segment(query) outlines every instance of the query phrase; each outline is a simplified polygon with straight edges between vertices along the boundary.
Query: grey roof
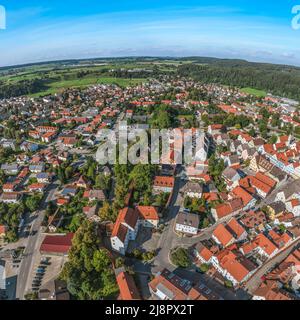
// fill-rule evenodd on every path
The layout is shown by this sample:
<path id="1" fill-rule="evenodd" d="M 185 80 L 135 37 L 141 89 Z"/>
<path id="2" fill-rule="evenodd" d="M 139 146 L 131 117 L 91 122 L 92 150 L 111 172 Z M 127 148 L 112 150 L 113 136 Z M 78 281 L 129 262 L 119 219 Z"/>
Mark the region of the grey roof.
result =
<path id="1" fill-rule="evenodd" d="M 199 183 L 193 182 L 189 182 L 185 185 L 184 190 L 184 192 L 201 193 L 202 193 L 203 189 L 203 188 Z"/>
<path id="2" fill-rule="evenodd" d="M 286 208 L 284 203 L 280 201 L 273 203 L 269 205 L 275 212 L 277 214 L 282 212 L 285 211 Z"/>
<path id="3" fill-rule="evenodd" d="M 179 213 L 177 219 L 177 224 L 185 225 L 186 226 L 190 226 L 196 228 L 198 228 L 199 227 L 200 219 L 199 215 L 195 214 L 193 214 Z"/>
<path id="4" fill-rule="evenodd" d="M 296 193 L 296 194 L 300 194 L 300 179 L 298 180 L 296 180 L 286 186 L 283 191 L 286 199 L 288 199 Z"/>
<path id="5" fill-rule="evenodd" d="M 222 175 L 226 178 L 226 179 L 231 180 L 237 175 L 239 175 L 238 173 L 235 169 L 228 167 L 224 170 L 224 171 Z"/>

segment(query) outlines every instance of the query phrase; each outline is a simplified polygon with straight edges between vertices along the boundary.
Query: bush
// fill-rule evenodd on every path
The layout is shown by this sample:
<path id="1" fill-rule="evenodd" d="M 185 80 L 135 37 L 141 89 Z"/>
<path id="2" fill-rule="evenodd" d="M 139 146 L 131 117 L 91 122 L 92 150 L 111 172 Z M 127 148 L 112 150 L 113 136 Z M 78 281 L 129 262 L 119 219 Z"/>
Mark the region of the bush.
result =
<path id="1" fill-rule="evenodd" d="M 207 273 L 210 267 L 208 264 L 202 264 L 199 268 L 202 273 Z"/>
<path id="2" fill-rule="evenodd" d="M 171 262 L 175 265 L 182 268 L 187 268 L 191 265 L 191 261 L 189 255 L 188 250 L 183 248 L 178 248 L 171 253 Z"/>

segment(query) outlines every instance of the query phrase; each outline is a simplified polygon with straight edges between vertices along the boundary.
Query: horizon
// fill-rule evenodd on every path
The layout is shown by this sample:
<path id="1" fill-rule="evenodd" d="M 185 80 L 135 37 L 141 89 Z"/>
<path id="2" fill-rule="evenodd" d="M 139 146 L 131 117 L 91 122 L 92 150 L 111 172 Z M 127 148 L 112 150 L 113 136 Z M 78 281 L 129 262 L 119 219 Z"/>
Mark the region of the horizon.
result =
<path id="1" fill-rule="evenodd" d="M 241 1 L 229 0 L 199 1 L 191 0 L 184 2 L 176 0 L 172 1 L 168 0 L 162 1 L 154 0 L 141 3 L 136 0 L 128 0 L 121 3 L 102 3 L 92 0 L 87 7 L 82 0 L 72 1 L 72 7 L 69 1 L 61 2 L 54 0 L 50 4 L 45 1 L 29 0 L 25 4 L 15 0 L 0 0 L 0 4 L 6 9 L 6 30 L 0 30 L 0 66 L 3 67 L 68 60 L 75 60 L 130 57 L 213 57 L 223 59 L 237 59 L 255 62 L 300 66 L 300 30 L 292 29 L 292 19 L 296 16 L 291 12 L 296 3 L 290 0 L 273 3 L 269 0 L 262 3 L 256 0 L 251 3 L 240 3 Z"/>
<path id="2" fill-rule="evenodd" d="M 45 65 L 53 63 L 71 62 L 73 61 L 77 62 L 99 60 L 99 61 L 104 60 L 108 60 L 113 59 L 111 60 L 142 59 L 159 59 L 166 60 L 170 59 L 174 60 L 191 59 L 200 59 L 198 58 L 209 59 L 225 60 L 234 61 L 241 61 L 249 63 L 258 64 L 266 64 L 282 66 L 297 68 L 300 68 L 300 65 L 287 64 L 283 63 L 275 63 L 263 61 L 253 61 L 241 58 L 225 58 L 227 57 L 220 58 L 213 56 L 104 56 L 102 57 L 79 58 L 61 59 L 53 60 L 35 61 L 21 64 L 11 65 L 0 66 L 0 70 L 13 68 L 17 68 L 28 67 L 36 65 Z"/>

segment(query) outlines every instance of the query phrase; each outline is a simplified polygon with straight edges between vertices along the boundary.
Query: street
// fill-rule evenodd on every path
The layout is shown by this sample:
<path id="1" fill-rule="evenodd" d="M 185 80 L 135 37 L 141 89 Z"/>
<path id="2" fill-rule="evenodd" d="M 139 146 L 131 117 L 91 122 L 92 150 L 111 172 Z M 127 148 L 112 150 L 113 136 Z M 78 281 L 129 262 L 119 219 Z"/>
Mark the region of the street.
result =
<path id="1" fill-rule="evenodd" d="M 28 240 L 27 245 L 24 252 L 24 257 L 22 261 L 20 266 L 19 275 L 17 280 L 17 284 L 16 299 L 23 299 L 27 289 L 28 289 L 30 275 L 32 271 L 32 267 L 34 259 L 34 255 L 39 248 L 37 247 L 39 239 L 41 235 L 41 226 L 45 216 L 45 210 L 49 202 L 53 200 L 58 188 L 58 183 L 54 183 L 49 186 L 49 189 L 41 203 L 40 210 L 34 213 L 27 219 L 26 224 L 33 219 L 33 223 L 31 227 L 31 231 Z"/>

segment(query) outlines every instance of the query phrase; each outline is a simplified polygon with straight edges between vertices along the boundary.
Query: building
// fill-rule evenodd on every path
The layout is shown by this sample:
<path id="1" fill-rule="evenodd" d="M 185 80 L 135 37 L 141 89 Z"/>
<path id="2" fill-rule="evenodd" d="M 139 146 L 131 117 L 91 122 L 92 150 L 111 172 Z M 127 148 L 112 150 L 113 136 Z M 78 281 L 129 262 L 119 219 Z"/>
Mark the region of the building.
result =
<path id="1" fill-rule="evenodd" d="M 187 183 L 184 187 L 183 191 L 187 197 L 194 198 L 196 198 L 201 199 L 203 194 L 203 188 L 199 183 L 195 182 L 187 182 Z"/>
<path id="2" fill-rule="evenodd" d="M 172 192 L 174 187 L 175 179 L 174 177 L 160 176 L 156 176 L 154 180 L 154 191 L 159 192 L 171 193 Z"/>
<path id="3" fill-rule="evenodd" d="M 198 233 L 200 221 L 200 218 L 198 214 L 183 213 L 182 212 L 178 214 L 176 222 L 176 231 L 189 235 L 197 235 Z"/>
<path id="4" fill-rule="evenodd" d="M 128 272 L 122 271 L 116 276 L 116 280 L 119 287 L 120 293 L 120 300 L 130 301 L 131 300 L 141 300 L 141 298 L 132 275 L 131 276 Z"/>
<path id="5" fill-rule="evenodd" d="M 149 289 L 151 293 L 155 299 L 164 300 L 188 300 L 188 295 L 192 287 L 191 283 L 187 280 L 182 279 L 173 273 L 166 269 L 165 269 L 160 273 L 158 273 L 154 279 L 149 283 Z"/>
<path id="6" fill-rule="evenodd" d="M 19 203 L 22 197 L 22 194 L 15 192 L 11 192 L 13 193 L 3 193 L 0 198 L 0 202 L 3 202 L 9 204 L 14 204 Z"/>
<path id="7" fill-rule="evenodd" d="M 125 208 L 120 211 L 117 220 L 114 226 L 112 234 L 110 239 L 111 241 L 112 249 L 118 252 L 123 255 L 125 255 L 130 240 L 135 240 L 138 232 L 139 226 L 139 218 L 138 213 L 136 210 L 129 208 Z"/>
<path id="8" fill-rule="evenodd" d="M 60 280 L 50 280 L 50 281 L 43 285 L 39 291 L 38 296 L 39 300 L 51 300 L 53 301 L 58 300 L 56 301 L 65 300 L 70 300 L 70 294 L 67 288 L 67 284 L 64 281 Z"/>
<path id="9" fill-rule="evenodd" d="M 237 286 L 247 281 L 256 270 L 256 266 L 248 259 L 240 253 L 239 253 L 237 249 L 234 245 L 232 248 L 225 249 L 215 255 L 211 259 L 211 263 L 215 268 L 223 277 L 232 282 L 233 286 Z"/>
<path id="10" fill-rule="evenodd" d="M 139 217 L 140 224 L 147 228 L 157 228 L 159 223 L 159 217 L 158 212 L 156 208 L 152 206 L 137 206 L 136 209 L 137 212 Z"/>
<path id="11" fill-rule="evenodd" d="M 57 235 L 47 235 L 43 241 L 40 248 L 40 251 L 42 255 L 55 256 L 67 256 L 70 249 L 71 249 L 72 245 L 72 240 L 74 236 L 74 233 L 67 233 L 69 234 Z"/>
<path id="12" fill-rule="evenodd" d="M 251 242 L 244 244 L 240 249 L 241 252 L 246 256 L 250 256 L 254 254 L 258 254 L 268 259 L 273 257 L 278 253 L 278 249 L 275 244 L 268 239 L 265 235 L 261 233 Z"/>

